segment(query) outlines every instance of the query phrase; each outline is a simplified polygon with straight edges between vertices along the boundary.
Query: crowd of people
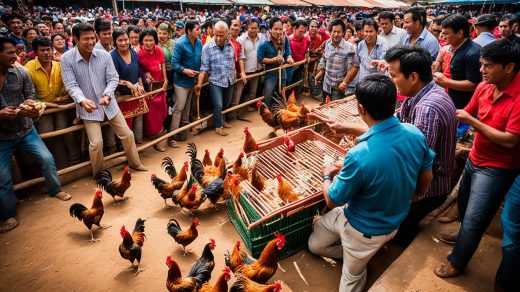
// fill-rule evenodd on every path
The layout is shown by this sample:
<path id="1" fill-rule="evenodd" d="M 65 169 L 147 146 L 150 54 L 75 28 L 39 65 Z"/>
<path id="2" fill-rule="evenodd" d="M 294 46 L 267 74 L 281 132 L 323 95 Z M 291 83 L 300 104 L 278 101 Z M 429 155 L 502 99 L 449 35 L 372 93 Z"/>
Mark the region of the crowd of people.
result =
<path id="1" fill-rule="evenodd" d="M 340 99 L 355 92 L 359 113 L 368 127 L 352 127 L 339 121 L 324 120 L 336 134 L 358 136 L 359 142 L 347 155 L 341 167 L 324 165 L 324 197 L 331 210 L 317 222 L 309 242 L 311 253 L 344 260 L 340 291 L 360 291 L 364 287 L 367 262 L 389 239 L 405 247 L 418 235 L 420 220 L 443 204 L 451 191 L 457 130 L 467 124 L 475 129 L 476 137 L 461 179 L 457 203 L 462 227 L 453 237 L 454 247 L 446 262 L 434 271 L 441 278 L 456 276 L 463 272 L 508 191 L 502 219 L 504 232 L 503 259 L 496 277 L 497 286 L 507 290 L 515 287 L 515 277 L 520 259 L 520 176 L 520 59 L 520 17 L 513 14 L 483 14 L 415 7 L 400 11 L 378 11 L 367 9 L 250 10 L 239 8 L 200 12 L 190 9 L 184 12 L 166 9 L 126 11 L 115 17 L 109 10 L 65 11 L 53 8 L 26 14 L 6 13 L 1 22 L 5 36 L 0 38 L 0 218 L 0 233 L 18 226 L 10 163 L 14 150 L 19 149 L 32 155 L 40 165 L 50 195 L 66 201 L 72 196 L 62 191 L 57 170 L 78 163 L 82 158 L 78 139 L 70 133 L 41 141 L 39 134 L 60 130 L 81 122 L 88 138 L 88 152 L 94 175 L 105 167 L 103 155 L 115 152 L 119 144 L 124 150 L 131 168 L 141 171 L 147 170 L 140 160 L 136 145 L 178 129 L 200 117 L 199 105 L 213 113 L 215 133 L 225 137 L 231 127 L 229 121 L 240 117 L 248 108 L 223 115 L 223 110 L 263 95 L 267 106 L 274 110 L 280 104 L 279 87 L 304 81 L 292 89 L 298 98 L 311 96 L 322 101 Z M 66 111 L 41 115 L 35 107 L 35 100 L 48 103 L 74 102 L 77 111 L 72 116 Z M 162 152 L 168 147 L 179 148 L 177 141 L 188 139 L 188 132 L 181 132 L 172 139 L 156 144 L 155 149 Z M 116 95 L 139 96 L 151 91 L 159 92 L 147 98 L 117 103 Z M 284 64 L 297 65 L 280 70 L 271 70 Z M 268 70 L 261 79 L 256 73 Z"/>

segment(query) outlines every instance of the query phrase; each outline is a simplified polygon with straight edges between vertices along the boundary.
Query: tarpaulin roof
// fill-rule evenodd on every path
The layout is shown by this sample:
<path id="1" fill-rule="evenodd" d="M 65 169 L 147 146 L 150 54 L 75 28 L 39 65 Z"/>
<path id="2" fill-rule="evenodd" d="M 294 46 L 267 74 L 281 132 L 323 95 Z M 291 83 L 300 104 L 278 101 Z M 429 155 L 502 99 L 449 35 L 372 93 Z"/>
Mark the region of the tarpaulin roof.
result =
<path id="1" fill-rule="evenodd" d="M 311 4 L 298 0 L 271 0 L 275 5 L 284 6 L 311 6 Z"/>
<path id="2" fill-rule="evenodd" d="M 181 2 L 184 4 L 191 4 L 210 5 L 232 5 L 232 3 L 230 1 L 226 0 L 178 0 L 175 2 Z"/>
<path id="3" fill-rule="evenodd" d="M 485 4 L 492 4 L 496 3 L 497 4 L 519 4 L 519 0 L 492 0 L 494 1 L 488 0 L 441 0 L 439 1 L 435 1 L 435 3 L 450 4 L 470 4 L 474 3 Z"/>
<path id="4" fill-rule="evenodd" d="M 268 0 L 229 0 L 232 2 L 236 4 L 251 5 L 259 6 L 274 5 L 274 3 Z"/>

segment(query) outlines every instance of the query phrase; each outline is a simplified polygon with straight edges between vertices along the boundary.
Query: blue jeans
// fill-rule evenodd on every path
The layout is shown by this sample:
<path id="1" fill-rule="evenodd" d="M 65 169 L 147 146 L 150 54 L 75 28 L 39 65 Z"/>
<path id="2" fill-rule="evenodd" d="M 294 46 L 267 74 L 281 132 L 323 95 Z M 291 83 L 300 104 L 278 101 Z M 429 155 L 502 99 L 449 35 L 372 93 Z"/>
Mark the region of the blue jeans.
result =
<path id="1" fill-rule="evenodd" d="M 501 218 L 502 228 L 504 232 L 502 246 L 502 259 L 497 272 L 495 281 L 498 286 L 505 291 L 518 291 L 519 286 L 518 273 L 520 270 L 520 176 L 518 176 L 507 194 L 504 207 Z"/>
<path id="2" fill-rule="evenodd" d="M 226 88 L 210 83 L 209 86 L 209 91 L 210 95 L 213 105 L 213 116 L 214 120 L 215 128 L 221 128 L 223 125 L 223 117 L 222 112 L 223 108 L 228 108 L 230 104 L 233 92 L 234 85 L 231 85 Z"/>
<path id="3" fill-rule="evenodd" d="M 276 76 L 277 77 L 266 78 L 264 82 L 264 94 L 265 100 L 264 98 L 265 103 L 271 111 L 273 107 L 272 107 L 275 102 L 277 106 L 278 109 L 278 103 L 276 103 L 273 96 L 274 92 L 278 89 L 278 77 Z M 286 79 L 282 79 L 282 87 L 284 87 L 286 82 Z"/>
<path id="4" fill-rule="evenodd" d="M 516 171 L 489 167 L 477 167 L 468 159 L 464 170 L 462 176 L 457 199 L 459 215 L 462 220 L 462 224 L 454 247 L 448 258 L 452 265 L 461 270 L 465 268 L 476 250 L 485 231 L 491 222 L 499 207 L 505 194 L 511 185 Z"/>
<path id="5" fill-rule="evenodd" d="M 34 127 L 29 133 L 23 137 L 12 140 L 0 140 L 0 222 L 16 215 L 16 197 L 13 190 L 11 170 L 11 161 L 14 150 L 18 148 L 35 157 L 42 167 L 42 173 L 44 177 L 48 193 L 54 195 L 61 190 L 61 186 L 54 159 L 49 151 L 36 131 Z"/>

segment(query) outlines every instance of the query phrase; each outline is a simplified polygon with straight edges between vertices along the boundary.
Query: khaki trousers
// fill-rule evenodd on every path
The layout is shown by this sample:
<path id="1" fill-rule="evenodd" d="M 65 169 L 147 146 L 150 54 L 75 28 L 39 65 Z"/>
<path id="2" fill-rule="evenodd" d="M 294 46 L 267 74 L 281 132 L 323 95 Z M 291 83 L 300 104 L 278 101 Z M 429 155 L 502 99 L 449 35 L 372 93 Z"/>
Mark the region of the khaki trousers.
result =
<path id="1" fill-rule="evenodd" d="M 138 167 L 142 165 L 139 157 L 134 139 L 134 134 L 129 128 L 121 112 L 119 112 L 113 119 L 108 121 L 111 129 L 118 137 L 121 141 L 129 164 L 132 167 Z M 103 148 L 103 141 L 101 127 L 101 122 L 84 120 L 85 129 L 89 140 L 89 153 L 94 175 L 99 171 L 104 169 Z"/>
<path id="2" fill-rule="evenodd" d="M 386 235 L 366 237 L 350 225 L 343 211 L 343 207 L 337 207 L 330 211 L 319 219 L 314 226 L 314 230 L 310 237 L 308 242 L 309 250 L 316 255 L 332 258 L 343 259 L 342 275 L 339 288 L 340 292 L 352 291 L 357 292 L 363 290 L 366 280 L 366 268 L 367 264 L 371 258 L 384 244 L 395 236 L 397 230 Z M 337 243 L 341 240 L 341 244 Z"/>

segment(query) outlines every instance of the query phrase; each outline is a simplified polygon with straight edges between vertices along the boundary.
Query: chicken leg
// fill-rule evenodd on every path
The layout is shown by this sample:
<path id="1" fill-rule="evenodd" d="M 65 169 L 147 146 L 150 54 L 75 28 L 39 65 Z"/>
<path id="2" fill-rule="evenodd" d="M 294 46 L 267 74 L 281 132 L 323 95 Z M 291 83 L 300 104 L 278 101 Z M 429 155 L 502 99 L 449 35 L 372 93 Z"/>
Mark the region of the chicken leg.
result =
<path id="1" fill-rule="evenodd" d="M 93 233 L 92 230 L 89 230 L 91 234 L 91 238 L 90 242 L 93 243 L 100 240 L 101 239 L 94 239 Z"/>

